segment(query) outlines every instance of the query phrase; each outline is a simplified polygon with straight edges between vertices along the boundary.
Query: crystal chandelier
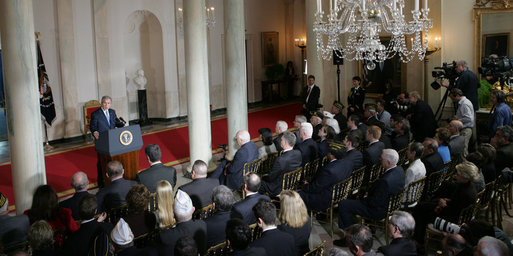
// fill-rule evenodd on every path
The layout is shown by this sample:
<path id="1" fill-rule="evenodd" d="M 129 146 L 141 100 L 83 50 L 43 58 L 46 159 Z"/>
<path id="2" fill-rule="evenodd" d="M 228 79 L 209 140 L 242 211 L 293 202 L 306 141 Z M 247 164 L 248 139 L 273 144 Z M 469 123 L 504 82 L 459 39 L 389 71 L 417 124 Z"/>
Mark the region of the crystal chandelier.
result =
<path id="1" fill-rule="evenodd" d="M 331 59 L 333 52 L 338 55 L 348 60 L 362 60 L 367 62 L 368 69 L 374 69 L 376 62 L 382 62 L 397 55 L 404 62 L 409 62 L 416 54 L 420 61 L 424 58 L 428 44 L 428 31 L 432 26 L 432 21 L 428 17 L 429 10 L 427 0 L 423 0 L 423 8 L 419 11 L 419 0 L 414 0 L 415 8 L 411 11 L 413 20 L 407 21 L 403 14 L 404 0 L 328 0 L 330 5 L 329 13 L 325 15 L 322 8 L 322 0 L 317 0 L 317 7 L 316 20 L 313 26 L 313 30 L 316 34 L 316 42 L 319 55 L 326 60 Z M 390 40 L 388 44 L 383 44 L 379 37 L 382 32 L 390 35 Z M 344 44 L 342 37 L 345 33 L 347 39 Z"/>

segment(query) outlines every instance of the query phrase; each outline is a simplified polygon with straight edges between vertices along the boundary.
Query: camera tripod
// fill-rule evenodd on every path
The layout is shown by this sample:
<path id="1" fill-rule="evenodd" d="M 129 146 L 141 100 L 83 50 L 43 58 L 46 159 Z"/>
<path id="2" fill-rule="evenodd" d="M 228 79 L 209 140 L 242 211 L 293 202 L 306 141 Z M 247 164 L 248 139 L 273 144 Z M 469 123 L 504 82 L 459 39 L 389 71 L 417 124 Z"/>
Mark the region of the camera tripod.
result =
<path id="1" fill-rule="evenodd" d="M 449 81 L 449 85 L 445 92 L 443 97 L 440 103 L 439 104 L 435 114 L 435 121 L 436 119 L 438 123 L 439 122 L 443 114 L 443 110 L 445 107 L 450 90 L 452 89 L 455 83 L 455 79 L 450 79 Z"/>

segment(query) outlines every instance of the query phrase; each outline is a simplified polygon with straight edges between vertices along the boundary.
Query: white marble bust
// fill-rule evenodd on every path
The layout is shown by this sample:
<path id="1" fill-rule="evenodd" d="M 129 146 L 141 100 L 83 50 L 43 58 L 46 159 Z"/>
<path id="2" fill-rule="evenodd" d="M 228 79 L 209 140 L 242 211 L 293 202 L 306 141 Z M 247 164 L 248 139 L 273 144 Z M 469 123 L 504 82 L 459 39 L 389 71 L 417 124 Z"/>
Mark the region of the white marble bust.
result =
<path id="1" fill-rule="evenodd" d="M 145 86 L 147 82 L 147 80 L 145 76 L 144 75 L 144 70 L 140 69 L 137 71 L 137 75 L 135 79 L 134 80 L 135 82 L 138 86 L 138 90 L 145 90 Z"/>

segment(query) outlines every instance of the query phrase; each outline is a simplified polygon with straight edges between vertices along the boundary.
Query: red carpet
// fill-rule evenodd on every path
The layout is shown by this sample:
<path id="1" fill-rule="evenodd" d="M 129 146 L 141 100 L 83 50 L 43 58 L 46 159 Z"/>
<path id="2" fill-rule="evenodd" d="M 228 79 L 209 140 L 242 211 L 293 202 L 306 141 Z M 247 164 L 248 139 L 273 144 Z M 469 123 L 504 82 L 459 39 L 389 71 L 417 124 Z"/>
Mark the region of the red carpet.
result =
<path id="1" fill-rule="evenodd" d="M 96 183 L 96 165 L 97 159 L 93 144 L 73 149 L 45 154 L 45 160 L 47 181 L 59 194 L 59 196 L 65 196 L 72 193 L 70 182 L 71 175 L 78 171 L 82 171 L 86 172 L 91 183 Z M 186 124 L 183 126 L 164 129 L 143 134 L 143 141 L 144 145 L 139 154 L 140 159 L 139 170 L 148 168 L 149 166 L 144 153 L 144 146 L 151 144 L 157 144 L 161 147 L 162 153 L 162 162 L 171 165 L 176 165 L 188 161 L 189 153 L 189 147 L 188 128 Z M 267 127 L 274 131 L 275 125 L 278 120 L 283 120 L 288 122 L 289 128 L 293 127 L 292 121 L 301 108 L 299 103 L 288 104 L 269 108 L 249 113 L 249 131 L 252 138 L 258 138 L 258 128 Z M 14 197 L 12 187 L 11 167 L 10 162 L 5 162 L 0 164 L 0 191 L 8 197 L 10 205 L 14 205 Z M 227 119 L 224 117 L 212 121 L 211 125 L 212 147 L 216 151 L 219 144 L 227 144 Z"/>

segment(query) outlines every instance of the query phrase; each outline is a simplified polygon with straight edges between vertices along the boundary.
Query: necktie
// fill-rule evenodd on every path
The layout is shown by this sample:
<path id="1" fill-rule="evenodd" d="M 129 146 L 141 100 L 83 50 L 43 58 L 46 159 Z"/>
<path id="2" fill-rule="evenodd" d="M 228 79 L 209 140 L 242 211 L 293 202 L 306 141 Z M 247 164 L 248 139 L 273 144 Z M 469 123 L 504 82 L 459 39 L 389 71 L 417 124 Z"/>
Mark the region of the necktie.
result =
<path id="1" fill-rule="evenodd" d="M 109 126 L 110 126 L 110 117 L 108 109 L 105 113 Z"/>
<path id="2" fill-rule="evenodd" d="M 307 95 L 309 95 L 311 91 L 311 87 L 308 87 Z"/>

